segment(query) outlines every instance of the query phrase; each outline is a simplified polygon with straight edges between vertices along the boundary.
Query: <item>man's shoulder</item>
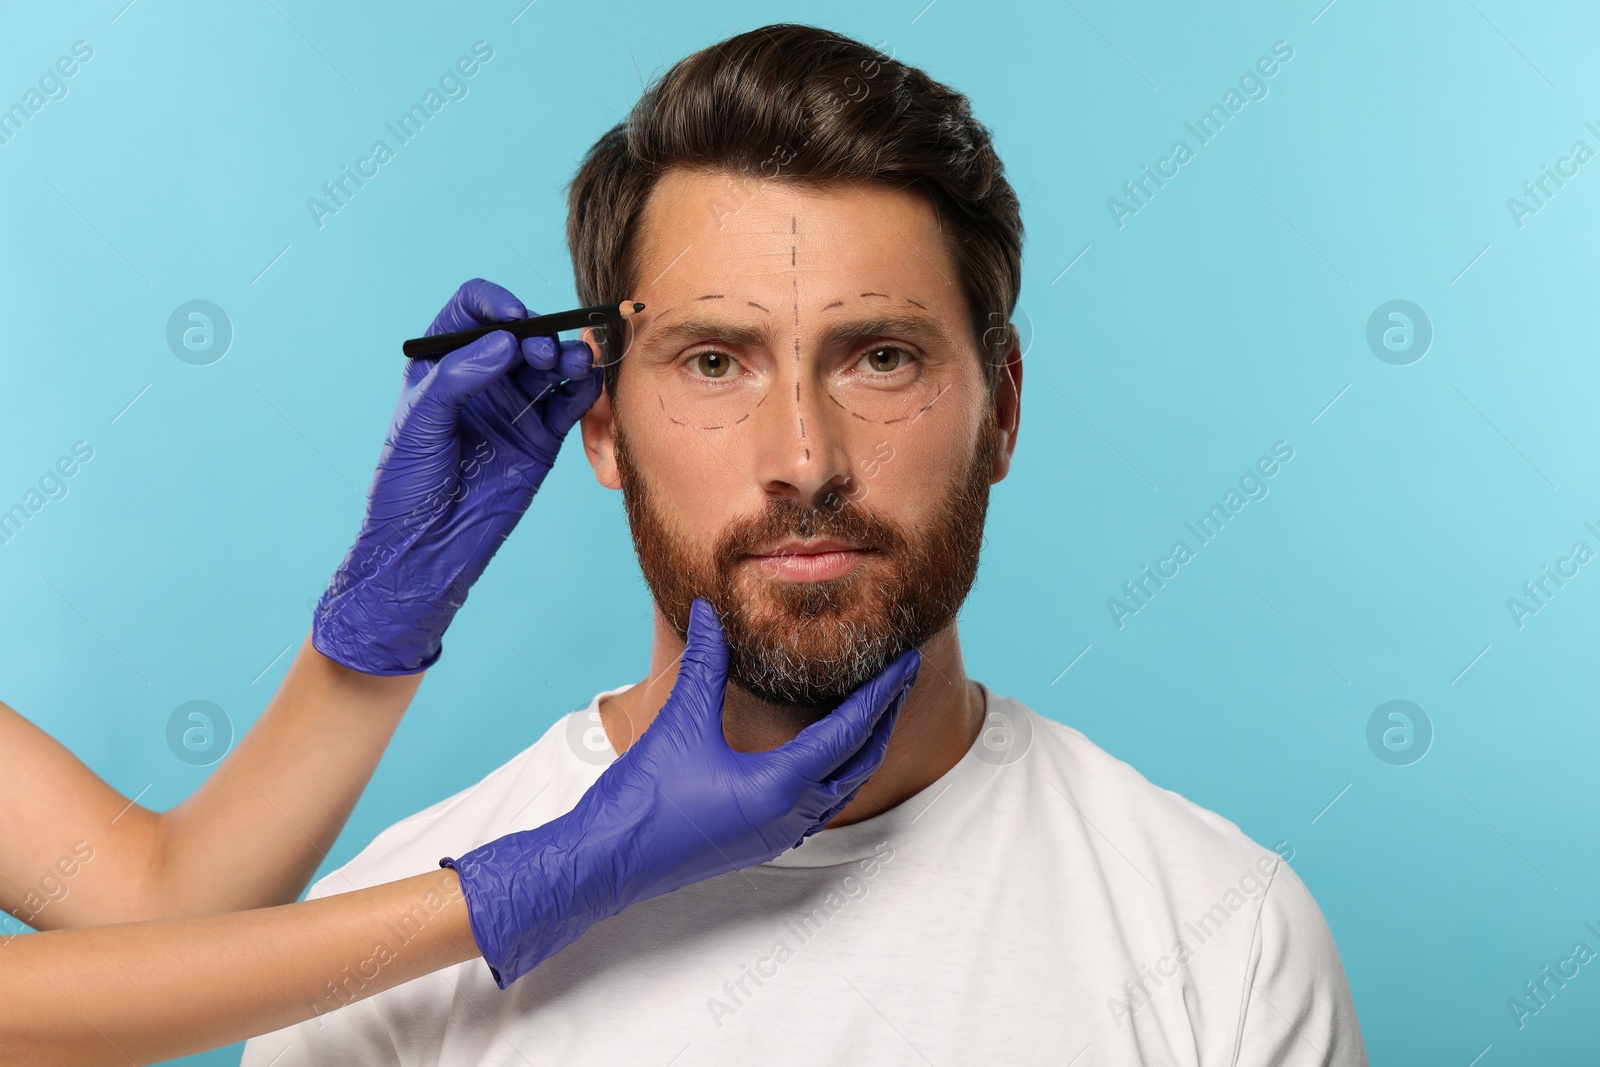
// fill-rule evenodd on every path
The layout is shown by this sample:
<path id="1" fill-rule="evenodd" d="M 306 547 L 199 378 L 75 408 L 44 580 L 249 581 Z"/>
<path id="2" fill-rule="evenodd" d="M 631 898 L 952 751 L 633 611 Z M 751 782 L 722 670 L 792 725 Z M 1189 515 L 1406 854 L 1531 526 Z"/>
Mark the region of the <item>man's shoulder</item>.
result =
<path id="1" fill-rule="evenodd" d="M 1085 822 L 1099 842 L 1124 851 L 1131 861 L 1138 852 L 1153 865 L 1167 867 L 1177 864 L 1197 873 L 1212 870 L 1219 874 L 1255 865 L 1264 855 L 1275 860 L 1277 855 L 1251 838 L 1232 820 L 1152 781 L 1131 764 L 1103 749 L 1077 728 L 1038 713 L 1014 698 L 999 698 L 1015 706 L 1017 716 L 1031 727 L 1030 751 L 1046 784 L 1070 806 L 1064 810 Z"/>
<path id="2" fill-rule="evenodd" d="M 349 862 L 315 882 L 308 894 L 308 899 L 338 894 L 425 872 L 447 856 L 456 856 L 514 830 L 532 828 L 567 812 L 613 756 L 608 742 L 599 754 L 592 740 L 599 723 L 595 713 L 600 697 L 620 692 L 621 688 L 598 693 L 586 707 L 560 715 L 534 742 L 472 785 L 384 828 Z"/>
<path id="3" fill-rule="evenodd" d="M 1108 924 L 1127 938 L 1130 982 L 1108 1004 L 1119 1030 L 1130 1017 L 1136 1026 L 1153 1027 L 1174 1000 L 1162 986 L 1176 960 L 1188 985 L 1181 1001 L 1187 1011 L 1195 988 L 1207 987 L 1206 1002 L 1226 1024 L 1235 1063 L 1299 1063 L 1304 1049 L 1317 1048 L 1317 1063 L 1363 1065 L 1367 1062 L 1346 978 L 1331 931 L 1309 888 L 1290 864 L 1294 851 L 1264 848 L 1228 818 L 1150 780 L 1070 726 L 1027 711 L 1034 733 L 1028 759 L 1036 759 L 1034 791 L 1042 803 L 1055 797 L 1050 831 L 1068 843 L 1056 850 L 1074 875 L 1090 864 L 1116 892 L 1098 895 L 1117 918 Z"/>

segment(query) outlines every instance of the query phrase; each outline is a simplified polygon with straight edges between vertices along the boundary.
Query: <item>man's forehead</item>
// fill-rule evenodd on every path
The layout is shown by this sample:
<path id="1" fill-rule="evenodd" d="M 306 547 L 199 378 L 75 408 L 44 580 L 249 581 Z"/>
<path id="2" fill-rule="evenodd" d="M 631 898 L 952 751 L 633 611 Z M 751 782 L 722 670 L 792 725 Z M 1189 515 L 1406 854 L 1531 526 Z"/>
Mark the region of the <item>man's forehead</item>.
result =
<path id="1" fill-rule="evenodd" d="M 689 301 L 742 280 L 758 287 L 775 283 L 839 288 L 833 298 L 863 292 L 918 290 L 927 303 L 943 302 L 959 292 L 932 204 L 923 194 L 875 183 L 838 182 L 822 184 L 743 179 L 732 173 L 675 168 L 665 173 L 655 187 L 638 231 L 637 288 L 649 288 L 658 300 Z"/>

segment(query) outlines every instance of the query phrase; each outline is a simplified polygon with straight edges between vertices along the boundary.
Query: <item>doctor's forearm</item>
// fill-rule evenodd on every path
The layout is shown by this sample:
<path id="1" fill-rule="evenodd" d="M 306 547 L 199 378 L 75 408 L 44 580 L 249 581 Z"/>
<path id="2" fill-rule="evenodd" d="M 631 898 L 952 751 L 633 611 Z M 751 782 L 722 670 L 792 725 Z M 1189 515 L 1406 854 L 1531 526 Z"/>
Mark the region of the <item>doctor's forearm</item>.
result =
<path id="1" fill-rule="evenodd" d="M 142 1064 L 213 1048 L 287 1026 L 478 955 L 455 871 L 441 870 L 363 890 L 301 903 L 218 916 L 113 925 L 0 939 L 0 1001 L 7 1009 L 0 1021 L 0 1062 L 39 1064 Z"/>

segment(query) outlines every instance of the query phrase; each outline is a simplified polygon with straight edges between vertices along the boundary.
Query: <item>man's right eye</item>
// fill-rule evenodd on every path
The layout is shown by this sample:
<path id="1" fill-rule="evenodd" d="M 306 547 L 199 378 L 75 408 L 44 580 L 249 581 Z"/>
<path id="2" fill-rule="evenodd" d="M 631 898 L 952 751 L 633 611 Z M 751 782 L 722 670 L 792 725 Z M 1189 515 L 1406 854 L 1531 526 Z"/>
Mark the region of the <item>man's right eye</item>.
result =
<path id="1" fill-rule="evenodd" d="M 687 363 L 703 377 L 713 379 L 722 378 L 731 368 L 734 359 L 726 353 L 714 350 L 706 350 L 690 356 Z"/>

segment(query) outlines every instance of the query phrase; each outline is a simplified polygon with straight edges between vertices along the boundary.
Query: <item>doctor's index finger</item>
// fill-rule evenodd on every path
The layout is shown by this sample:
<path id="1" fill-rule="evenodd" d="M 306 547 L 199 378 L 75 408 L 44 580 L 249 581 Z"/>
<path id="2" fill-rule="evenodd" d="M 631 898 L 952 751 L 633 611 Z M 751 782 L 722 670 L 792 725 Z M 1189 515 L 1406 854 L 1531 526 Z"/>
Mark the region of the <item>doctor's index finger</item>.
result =
<path id="1" fill-rule="evenodd" d="M 429 331 L 429 335 L 455 332 L 506 321 L 528 317 L 528 312 L 522 301 L 504 287 L 481 278 L 473 278 L 459 286 L 436 318 Z"/>
<path id="2" fill-rule="evenodd" d="M 811 781 L 820 781 L 831 776 L 869 740 L 880 719 L 893 704 L 904 699 L 914 682 L 922 654 L 914 648 L 900 654 L 878 674 L 858 688 L 835 710 L 807 727 L 796 737 L 778 750 L 797 760 L 801 770 Z"/>

